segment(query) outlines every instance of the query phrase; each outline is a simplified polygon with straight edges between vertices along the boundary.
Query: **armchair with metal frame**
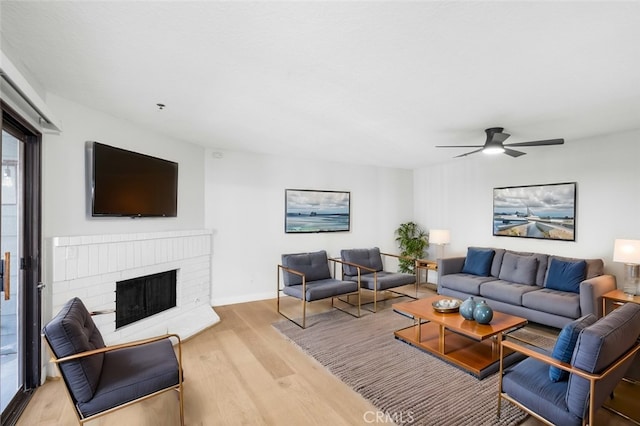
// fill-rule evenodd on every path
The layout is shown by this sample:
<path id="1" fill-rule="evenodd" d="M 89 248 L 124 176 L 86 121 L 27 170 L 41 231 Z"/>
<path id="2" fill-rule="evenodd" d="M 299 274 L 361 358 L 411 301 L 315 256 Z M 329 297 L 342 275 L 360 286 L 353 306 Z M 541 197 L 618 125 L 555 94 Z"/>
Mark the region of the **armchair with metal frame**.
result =
<path id="1" fill-rule="evenodd" d="M 417 300 L 418 290 L 415 269 L 413 274 L 385 271 L 383 257 L 390 257 L 399 259 L 403 259 L 415 262 L 415 259 L 389 253 L 380 252 L 378 247 L 362 249 L 345 249 L 341 250 L 341 259 L 344 261 L 343 266 L 343 279 L 359 281 L 361 289 L 373 291 L 373 312 L 377 312 L 378 293 L 387 291 L 400 296 L 406 296 Z M 404 285 L 414 284 L 416 293 L 415 297 L 405 293 L 393 290 Z"/>
<path id="2" fill-rule="evenodd" d="M 612 393 L 623 377 L 640 350 L 640 305 L 627 304 L 580 331 L 572 353 L 571 362 L 559 361 L 548 352 L 507 340 L 501 342 L 500 356 L 498 407 L 497 413 L 499 418 L 503 398 L 547 425 L 594 425 L 596 412 Z M 515 365 L 505 369 L 503 365 L 503 361 L 506 350 L 519 352 L 528 358 Z M 568 373 L 568 379 L 556 377 L 551 381 L 549 369 L 551 366 Z"/>
<path id="3" fill-rule="evenodd" d="M 277 264 L 277 309 L 278 313 L 302 328 L 306 328 L 307 304 L 316 301 L 331 298 L 331 306 L 355 317 L 360 317 L 360 282 L 345 280 L 335 279 L 335 265 L 342 262 L 341 260 L 327 257 L 326 251 L 322 250 L 317 252 L 285 254 L 282 255 L 282 264 Z M 281 293 L 300 300 L 302 311 L 302 322 L 300 323 L 284 313 L 281 309 Z M 334 303 L 335 299 L 342 301 L 341 296 L 346 296 L 348 305 L 357 307 L 357 315 L 346 309 L 341 308 Z M 350 296 L 357 296 L 357 301 L 355 305 L 348 301 Z M 329 267 L 330 261 L 333 265 L 334 275 L 332 276 Z"/>
<path id="4" fill-rule="evenodd" d="M 101 335 L 85 306 L 78 297 L 68 301 L 60 311 L 43 329 L 43 339 L 52 356 L 51 361 L 59 370 L 79 423 L 81 424 L 133 404 L 171 390 L 178 390 L 180 424 L 184 426 L 183 380 L 181 340 L 177 334 L 169 334 L 106 347 Z M 177 339 L 177 356 L 171 339 Z"/>

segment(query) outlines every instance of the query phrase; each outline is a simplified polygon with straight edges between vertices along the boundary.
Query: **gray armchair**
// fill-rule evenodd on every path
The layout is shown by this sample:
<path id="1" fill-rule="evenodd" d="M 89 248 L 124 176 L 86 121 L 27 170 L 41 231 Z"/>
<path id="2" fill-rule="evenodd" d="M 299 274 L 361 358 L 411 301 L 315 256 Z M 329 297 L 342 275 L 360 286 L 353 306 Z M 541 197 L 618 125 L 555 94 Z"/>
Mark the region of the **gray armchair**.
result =
<path id="1" fill-rule="evenodd" d="M 594 424 L 594 414 L 602 405 L 623 377 L 640 349 L 638 338 L 640 334 L 640 305 L 628 303 L 578 332 L 574 350 L 565 351 L 570 357 L 570 362 L 560 361 L 548 353 L 527 347 L 511 341 L 502 341 L 500 352 L 500 383 L 498 405 L 498 418 L 500 415 L 500 406 L 503 399 L 511 402 L 546 424 L 564 426 Z M 503 371 L 503 360 L 506 349 L 520 352 L 529 358 Z M 568 379 L 556 376 L 550 370 L 550 366 L 568 373 Z M 559 343 L 565 329 L 558 338 Z"/>
<path id="2" fill-rule="evenodd" d="M 403 259 L 414 260 L 405 257 L 387 253 L 382 253 L 378 247 L 363 249 L 345 249 L 341 250 L 341 257 L 343 261 L 343 279 L 356 281 L 360 283 L 361 288 L 373 291 L 373 312 L 377 311 L 378 292 L 389 291 L 404 296 L 415 298 L 417 297 L 417 285 L 416 288 L 416 297 L 400 292 L 395 291 L 391 289 L 410 284 L 416 284 L 416 275 L 404 273 L 384 271 L 384 267 L 383 256 Z"/>
<path id="3" fill-rule="evenodd" d="M 353 281 L 336 279 L 330 274 L 329 261 L 334 265 L 334 272 L 336 263 L 343 263 L 339 259 L 327 258 L 327 252 L 323 250 L 318 252 L 286 254 L 282 254 L 282 263 L 277 266 L 277 311 L 283 316 L 302 328 L 306 328 L 306 317 L 307 303 L 324 299 L 331 298 L 332 307 L 345 312 L 355 317 L 356 315 L 335 305 L 335 299 L 345 295 L 348 303 L 349 296 L 357 296 L 357 318 L 360 317 L 360 290 L 359 283 Z M 280 293 L 301 300 L 302 316 L 302 322 L 300 323 L 281 311 Z"/>
<path id="4" fill-rule="evenodd" d="M 61 310 L 43 329 L 43 338 L 52 355 L 51 362 L 58 367 L 64 381 L 66 389 L 80 424 L 132 404 L 170 390 L 178 390 L 179 400 L 180 424 L 184 426 L 181 350 L 181 342 L 179 336 L 172 334 L 107 347 L 90 314 L 80 299 L 74 298 L 67 302 Z M 177 357 L 169 337 L 177 339 Z"/>

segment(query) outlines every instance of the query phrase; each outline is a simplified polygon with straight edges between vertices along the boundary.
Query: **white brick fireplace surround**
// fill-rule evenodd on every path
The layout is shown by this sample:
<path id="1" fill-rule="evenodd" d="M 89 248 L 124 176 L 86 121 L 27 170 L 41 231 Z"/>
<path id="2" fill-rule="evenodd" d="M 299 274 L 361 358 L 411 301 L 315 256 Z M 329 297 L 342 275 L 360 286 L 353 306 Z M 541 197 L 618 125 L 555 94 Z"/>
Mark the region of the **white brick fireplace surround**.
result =
<path id="1" fill-rule="evenodd" d="M 209 304 L 210 298 L 212 235 L 211 230 L 195 230 L 131 234 L 116 234 L 62 237 L 51 238 L 52 250 L 52 312 L 54 316 L 68 300 L 77 296 L 83 301 L 89 311 L 110 311 L 93 317 L 107 345 L 168 333 L 176 333 L 184 339 L 218 322 L 219 318 Z M 176 307 L 170 309 L 115 330 L 115 308 L 116 282 L 166 271 L 177 269 Z"/>

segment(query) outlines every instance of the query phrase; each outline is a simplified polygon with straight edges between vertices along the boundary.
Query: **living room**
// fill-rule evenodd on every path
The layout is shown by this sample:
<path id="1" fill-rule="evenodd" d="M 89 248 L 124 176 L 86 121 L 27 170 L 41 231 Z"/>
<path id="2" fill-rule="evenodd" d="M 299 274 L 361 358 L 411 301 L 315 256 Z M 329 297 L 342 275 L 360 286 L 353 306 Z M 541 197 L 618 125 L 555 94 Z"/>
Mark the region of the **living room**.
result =
<path id="1" fill-rule="evenodd" d="M 586 32 L 575 58 L 566 50 L 541 52 L 533 45 L 530 61 L 518 62 L 523 67 L 533 62 L 542 63 L 531 72 L 521 71 L 528 79 L 510 80 L 511 85 L 500 84 L 515 53 L 469 64 L 469 68 L 498 67 L 495 80 L 471 79 L 484 86 L 460 103 L 460 114 L 476 114 L 479 118 L 466 122 L 454 115 L 436 132 L 415 137 L 422 125 L 408 131 L 403 120 L 389 118 L 400 135 L 412 140 L 421 139 L 425 148 L 386 136 L 385 113 L 411 99 L 410 95 L 379 109 L 350 129 L 348 135 L 360 128 L 364 145 L 348 148 L 343 138 L 323 129 L 324 118 L 330 126 L 342 121 L 321 104 L 316 111 L 323 119 L 285 141 L 269 135 L 274 128 L 264 121 L 290 115 L 292 121 L 305 121 L 291 105 L 261 117 L 247 115 L 247 121 L 219 122 L 215 115 L 226 107 L 269 110 L 272 100 L 262 103 L 245 93 L 237 96 L 237 103 L 213 106 L 205 119 L 265 142 L 250 150 L 214 131 L 204 140 L 200 134 L 184 132 L 169 137 L 164 128 L 167 124 L 198 113 L 166 98 L 162 85 L 177 84 L 193 97 L 201 97 L 201 87 L 189 87 L 182 77 L 156 82 L 157 92 L 141 94 L 149 110 L 140 123 L 128 119 L 129 105 L 118 112 L 103 109 L 100 102 L 118 103 L 107 97 L 86 104 L 75 99 L 93 83 L 82 83 L 66 92 L 77 76 L 70 65 L 55 86 L 47 86 L 32 64 L 37 55 L 45 55 L 46 44 L 22 54 L 21 33 L 4 21 L 13 13 L 31 24 L 46 19 L 46 13 L 31 21 L 3 0 L 3 51 L 62 131 L 42 131 L 42 195 L 43 283 L 53 282 L 53 240 L 57 238 L 201 231 L 208 231 L 211 239 L 209 284 L 198 303 L 225 308 L 237 303 L 272 299 L 276 296 L 275 267 L 283 253 L 323 250 L 335 256 L 344 248 L 379 246 L 383 251 L 398 252 L 394 232 L 399 224 L 413 219 L 428 229 L 450 229 L 451 241 L 444 249 L 445 256 L 464 255 L 468 246 L 489 246 L 567 256 L 605 259 L 605 271 L 622 278 L 625 266 L 612 261 L 615 238 L 640 239 L 637 217 L 640 177 L 635 160 L 640 152 L 639 101 L 635 77 L 640 73 L 633 30 L 627 25 L 638 12 L 637 5 L 626 4 L 626 13 L 604 8 L 622 22 L 610 21 L 604 40 L 619 38 L 619 47 L 610 49 L 608 60 L 582 53 L 595 42 Z M 176 218 L 98 219 L 87 216 L 85 142 L 92 140 L 179 162 L 178 214 Z M 493 187 L 576 182 L 576 239 L 570 242 L 492 236 Z M 347 232 L 291 235 L 284 232 L 284 189 L 347 190 L 351 195 L 351 230 Z M 566 138 L 562 146 L 522 148 L 528 154 L 521 157 L 475 155 L 453 159 L 465 149 L 435 150 L 434 145 L 482 144 L 484 129 L 503 125 L 515 142 L 537 139 Z M 127 65 L 98 54 L 88 62 L 106 62 L 104 73 L 130 80 L 124 85 L 133 93 L 137 78 L 127 75 Z M 567 62 L 579 62 L 587 76 L 563 72 L 551 91 L 542 90 L 552 82 L 562 57 Z M 43 292 L 42 319 L 44 323 L 54 315 L 53 287 L 47 285 Z M 532 93 L 517 86 L 533 86 L 538 107 L 528 118 L 517 113 Z M 451 82 L 445 89 L 434 90 L 435 105 L 449 93 L 467 90 L 470 83 Z M 297 144 L 323 146 L 323 137 L 331 141 L 307 158 L 297 152 Z M 354 113 L 341 119 L 358 121 L 357 107 L 367 103 L 349 98 Z M 63 49 L 55 53 L 62 62 L 73 63 L 77 57 Z M 597 18 L 592 10 L 583 19 L 582 29 Z M 379 143 L 381 150 L 363 148 L 369 138 Z M 377 96 L 392 98 L 393 86 Z M 428 114 L 401 109 L 407 116 Z M 19 105 L 3 94 L 3 99 L 18 109 Z M 429 257 L 436 257 L 436 246 L 429 247 Z M 466 23 L 471 24 L 470 15 L 461 9 Z M 267 142 L 280 146 L 270 153 Z M 166 109 L 157 108 L 156 102 L 166 102 Z M 611 124 L 601 128 L 603 116 Z M 91 29 L 77 37 L 92 36 Z M 558 14 L 572 10 L 569 5 Z"/>

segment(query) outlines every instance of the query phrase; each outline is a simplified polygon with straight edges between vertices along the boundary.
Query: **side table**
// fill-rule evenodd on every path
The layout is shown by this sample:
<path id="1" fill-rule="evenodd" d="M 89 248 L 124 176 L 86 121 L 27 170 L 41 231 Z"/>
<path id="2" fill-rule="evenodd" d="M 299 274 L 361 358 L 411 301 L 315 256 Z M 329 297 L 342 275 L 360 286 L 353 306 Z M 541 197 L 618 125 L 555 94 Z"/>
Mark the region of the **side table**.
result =
<path id="1" fill-rule="evenodd" d="M 602 297 L 603 308 L 602 311 L 603 317 L 616 308 L 623 305 L 627 303 L 633 303 L 640 304 L 640 296 L 635 296 L 624 293 L 622 290 L 618 289 L 605 293 Z"/>
<path id="2" fill-rule="evenodd" d="M 425 278 L 425 284 L 429 284 L 428 279 L 428 274 L 429 270 L 437 271 L 437 261 L 430 260 L 426 259 L 416 259 L 415 263 L 416 283 L 416 295 L 417 295 L 419 287 L 421 283 L 421 271 L 426 271 Z"/>

